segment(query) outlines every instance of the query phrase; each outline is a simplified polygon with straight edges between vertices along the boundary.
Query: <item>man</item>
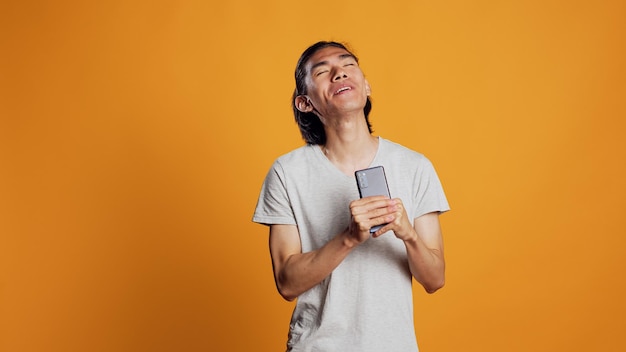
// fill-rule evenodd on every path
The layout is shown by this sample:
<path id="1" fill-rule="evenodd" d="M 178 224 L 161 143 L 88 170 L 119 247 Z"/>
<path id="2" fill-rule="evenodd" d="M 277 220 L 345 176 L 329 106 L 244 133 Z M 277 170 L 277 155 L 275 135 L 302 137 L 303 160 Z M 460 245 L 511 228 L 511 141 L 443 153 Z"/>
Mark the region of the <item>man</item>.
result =
<path id="1" fill-rule="evenodd" d="M 344 45 L 334 42 L 318 42 L 304 51 L 296 67 L 296 88 L 293 98 L 294 114 L 307 145 L 278 158 L 265 179 L 252 221 L 269 225 L 269 244 L 277 290 L 287 301 L 297 299 L 289 330 L 288 351 L 418 351 L 413 323 L 412 276 L 431 294 L 444 285 L 444 262 L 442 238 L 438 215 L 450 209 L 436 173 L 430 162 L 422 155 L 385 139 L 372 135 L 368 116 L 371 109 L 370 86 L 359 67 L 357 58 Z M 386 171 L 389 189 L 393 199 L 377 196 L 360 199 L 354 174 L 358 170 L 382 164 Z M 387 224 L 371 235 L 370 227 Z"/>

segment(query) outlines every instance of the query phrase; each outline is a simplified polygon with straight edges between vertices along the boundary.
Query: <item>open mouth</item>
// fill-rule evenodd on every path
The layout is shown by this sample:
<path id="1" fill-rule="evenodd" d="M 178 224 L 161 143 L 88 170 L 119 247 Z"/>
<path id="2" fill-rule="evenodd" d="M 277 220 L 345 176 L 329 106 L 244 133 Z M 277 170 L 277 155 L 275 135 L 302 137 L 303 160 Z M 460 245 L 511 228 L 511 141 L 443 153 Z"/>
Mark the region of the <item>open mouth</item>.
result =
<path id="1" fill-rule="evenodd" d="M 351 90 L 351 87 L 343 87 L 334 92 L 335 96 L 336 95 L 341 93 L 347 91 Z"/>

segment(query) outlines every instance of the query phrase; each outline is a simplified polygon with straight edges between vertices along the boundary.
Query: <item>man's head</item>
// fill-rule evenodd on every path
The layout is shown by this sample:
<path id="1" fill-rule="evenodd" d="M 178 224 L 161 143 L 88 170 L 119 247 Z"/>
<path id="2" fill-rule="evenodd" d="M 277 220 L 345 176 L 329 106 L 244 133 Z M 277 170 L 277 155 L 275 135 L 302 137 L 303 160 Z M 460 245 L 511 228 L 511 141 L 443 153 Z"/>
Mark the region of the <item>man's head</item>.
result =
<path id="1" fill-rule="evenodd" d="M 343 77 L 354 76 L 362 77 L 362 73 L 358 67 L 358 58 L 341 43 L 323 41 L 314 44 L 305 50 L 298 61 L 295 72 L 296 88 L 292 97 L 292 106 L 295 118 L 303 137 L 308 144 L 325 144 L 326 136 L 320 116 L 323 112 L 317 110 L 313 100 L 324 98 L 323 94 L 312 97 L 315 92 L 311 92 L 311 87 L 315 87 L 317 81 L 335 85 L 332 87 L 338 87 L 339 82 Z M 371 102 L 369 96 L 369 85 L 365 79 L 361 87 L 352 87 L 368 92 L 365 100 L 361 103 L 357 100 L 358 108 L 363 110 L 370 134 L 372 130 L 368 117 L 371 110 Z M 317 62 L 311 62 L 312 58 L 324 50 L 334 55 L 328 60 L 321 60 Z M 334 97 L 334 91 L 328 94 Z"/>

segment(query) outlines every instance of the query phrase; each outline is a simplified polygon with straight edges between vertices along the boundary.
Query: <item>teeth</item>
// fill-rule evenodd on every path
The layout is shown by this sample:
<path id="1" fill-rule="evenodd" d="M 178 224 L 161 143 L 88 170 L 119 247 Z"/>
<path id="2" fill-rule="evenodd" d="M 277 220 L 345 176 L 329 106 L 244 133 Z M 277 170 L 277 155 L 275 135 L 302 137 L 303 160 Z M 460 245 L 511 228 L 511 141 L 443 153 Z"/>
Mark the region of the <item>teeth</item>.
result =
<path id="1" fill-rule="evenodd" d="M 343 87 L 336 91 L 336 94 L 346 90 L 348 90 L 351 88 L 347 87 Z"/>

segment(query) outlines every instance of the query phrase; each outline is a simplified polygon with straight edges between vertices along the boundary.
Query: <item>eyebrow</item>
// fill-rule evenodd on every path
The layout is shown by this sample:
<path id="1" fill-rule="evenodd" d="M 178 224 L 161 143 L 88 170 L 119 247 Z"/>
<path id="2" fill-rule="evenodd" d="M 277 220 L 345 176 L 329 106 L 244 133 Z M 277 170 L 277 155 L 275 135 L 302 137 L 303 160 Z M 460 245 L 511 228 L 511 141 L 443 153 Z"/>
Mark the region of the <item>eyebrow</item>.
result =
<path id="1" fill-rule="evenodd" d="M 322 61 L 312 65 L 310 69 L 310 72 L 313 72 L 316 68 L 320 66 L 327 65 L 328 63 L 328 61 Z M 348 58 L 353 58 L 356 62 L 356 57 L 353 55 L 348 53 L 344 53 L 344 54 L 339 55 L 339 59 L 342 60 Z"/>

